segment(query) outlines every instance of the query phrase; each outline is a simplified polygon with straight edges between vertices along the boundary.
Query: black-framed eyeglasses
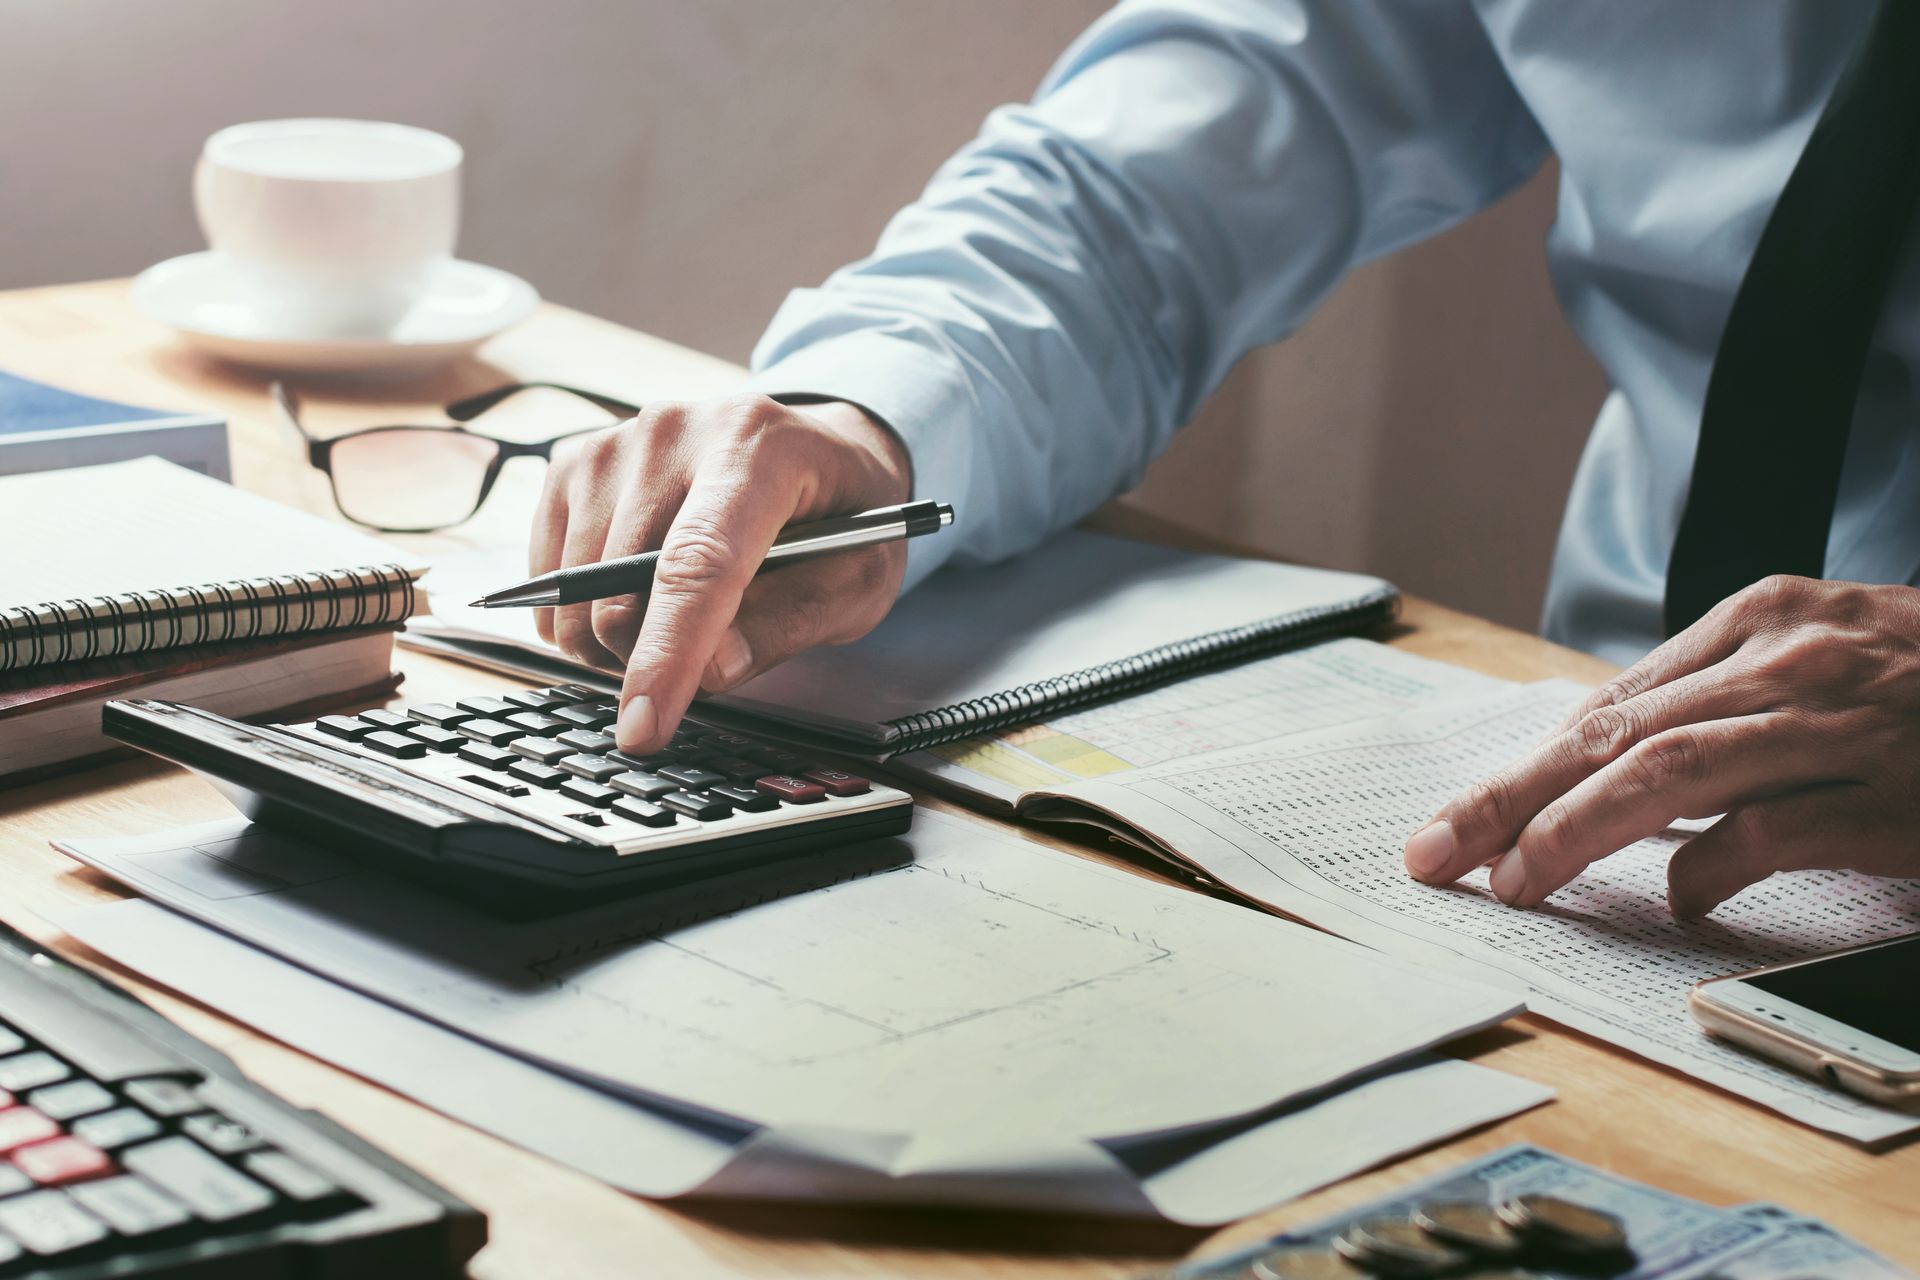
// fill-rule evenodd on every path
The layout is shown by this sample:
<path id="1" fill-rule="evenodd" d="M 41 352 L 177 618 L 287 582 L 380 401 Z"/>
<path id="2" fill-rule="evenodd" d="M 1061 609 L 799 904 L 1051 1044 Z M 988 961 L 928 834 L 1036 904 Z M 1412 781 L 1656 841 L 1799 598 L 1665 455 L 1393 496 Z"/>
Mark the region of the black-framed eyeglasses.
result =
<path id="1" fill-rule="evenodd" d="M 425 533 L 453 527 L 472 517 L 487 499 L 506 461 L 520 456 L 549 460 L 558 442 L 605 428 L 603 424 L 565 431 L 531 443 L 502 439 L 462 426 L 522 390 L 541 388 L 563 391 L 626 418 L 638 412 L 640 406 L 606 395 L 550 382 L 513 383 L 449 404 L 443 410 L 453 422 L 439 425 L 379 424 L 328 438 L 317 437 L 301 422 L 297 395 L 283 383 L 274 382 L 269 392 L 283 416 L 304 440 L 309 463 L 327 476 L 337 508 L 351 521 L 388 533 Z"/>

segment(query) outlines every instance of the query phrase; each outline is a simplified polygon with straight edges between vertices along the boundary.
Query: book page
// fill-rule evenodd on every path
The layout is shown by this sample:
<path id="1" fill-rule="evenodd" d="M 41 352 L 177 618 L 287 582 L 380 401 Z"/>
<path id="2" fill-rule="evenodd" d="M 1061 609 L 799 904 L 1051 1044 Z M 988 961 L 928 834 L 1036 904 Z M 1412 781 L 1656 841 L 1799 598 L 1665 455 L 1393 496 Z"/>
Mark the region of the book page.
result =
<path id="1" fill-rule="evenodd" d="M 1452 887 L 1423 886 L 1406 874 L 1400 856 L 1406 838 L 1468 784 L 1512 762 L 1554 727 L 1585 691 L 1566 682 L 1546 682 L 1188 760 L 1128 776 L 1123 785 L 1095 779 L 1048 793 L 1114 815 L 1237 892 L 1366 945 L 1434 967 L 1501 983 L 1525 996 L 1530 1009 L 1825 1129 L 1867 1141 L 1920 1129 L 1920 1116 L 1872 1106 L 1705 1036 L 1686 1011 L 1687 991 L 1699 980 L 1899 935 L 1920 920 L 1920 883 L 1821 870 L 1779 875 L 1740 894 L 1702 921 L 1676 922 L 1666 910 L 1666 861 L 1686 836 L 1675 832 L 1638 843 L 1599 862 L 1536 910 L 1509 909 L 1490 894 L 1484 868 Z M 1054 801 L 1035 816 L 1068 817 L 1072 809 Z"/>

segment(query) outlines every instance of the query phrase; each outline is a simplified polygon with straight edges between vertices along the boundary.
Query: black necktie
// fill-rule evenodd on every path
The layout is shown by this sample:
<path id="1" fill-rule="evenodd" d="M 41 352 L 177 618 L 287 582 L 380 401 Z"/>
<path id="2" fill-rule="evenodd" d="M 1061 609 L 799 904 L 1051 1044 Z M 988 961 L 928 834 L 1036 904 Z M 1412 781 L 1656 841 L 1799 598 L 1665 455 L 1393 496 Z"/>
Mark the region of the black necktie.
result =
<path id="1" fill-rule="evenodd" d="M 1850 424 L 1866 357 L 1920 190 L 1920 1 L 1881 0 L 1770 215 L 1732 306 L 1711 372 L 1687 503 L 1669 563 L 1664 619 L 1669 636 L 1685 628 L 1726 597 L 1774 572 L 1821 577 Z"/>

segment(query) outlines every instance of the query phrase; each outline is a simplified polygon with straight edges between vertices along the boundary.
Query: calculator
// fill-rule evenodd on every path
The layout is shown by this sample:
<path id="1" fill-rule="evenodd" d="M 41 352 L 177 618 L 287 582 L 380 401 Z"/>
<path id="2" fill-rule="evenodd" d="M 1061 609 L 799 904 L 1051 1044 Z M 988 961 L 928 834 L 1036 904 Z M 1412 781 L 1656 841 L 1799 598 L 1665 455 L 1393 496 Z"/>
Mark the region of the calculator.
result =
<path id="1" fill-rule="evenodd" d="M 611 732 L 618 709 L 611 696 L 581 684 L 561 685 L 277 725 L 250 726 L 189 705 L 151 700 L 117 700 L 103 708 L 107 735 L 205 774 L 248 816 L 506 914 L 545 912 L 602 900 L 610 894 L 679 885 L 909 829 L 912 796 L 773 743 L 687 719 L 657 753 L 637 757 L 618 751 Z"/>

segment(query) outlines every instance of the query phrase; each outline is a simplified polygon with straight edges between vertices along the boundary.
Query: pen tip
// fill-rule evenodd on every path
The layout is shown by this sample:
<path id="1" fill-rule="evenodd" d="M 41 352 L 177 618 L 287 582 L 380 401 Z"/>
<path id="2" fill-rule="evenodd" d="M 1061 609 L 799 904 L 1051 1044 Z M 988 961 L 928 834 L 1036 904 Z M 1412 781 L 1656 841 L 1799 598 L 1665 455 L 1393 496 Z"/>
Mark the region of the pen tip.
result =
<path id="1" fill-rule="evenodd" d="M 469 607 L 476 608 L 488 608 L 489 598 L 484 596 L 471 602 Z"/>

